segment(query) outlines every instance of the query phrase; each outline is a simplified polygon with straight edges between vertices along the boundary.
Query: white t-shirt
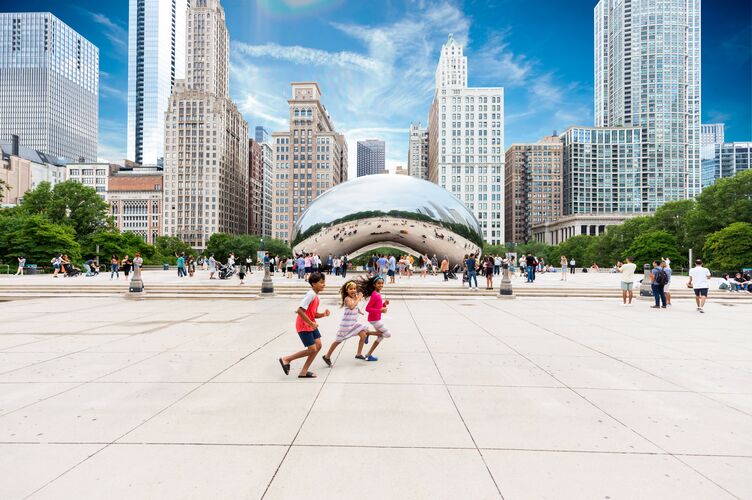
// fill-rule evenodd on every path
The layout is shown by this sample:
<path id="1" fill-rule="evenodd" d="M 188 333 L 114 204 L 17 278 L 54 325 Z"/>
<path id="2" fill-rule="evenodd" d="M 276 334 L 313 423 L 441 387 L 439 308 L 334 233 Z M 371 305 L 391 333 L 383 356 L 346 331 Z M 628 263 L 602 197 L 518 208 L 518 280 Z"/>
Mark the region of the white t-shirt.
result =
<path id="1" fill-rule="evenodd" d="M 634 282 L 634 276 L 636 268 L 636 264 L 632 263 L 628 263 L 621 266 L 621 270 L 622 276 L 621 281 L 625 283 L 630 283 Z"/>
<path id="2" fill-rule="evenodd" d="M 705 289 L 709 288 L 709 280 L 710 272 L 707 268 L 701 267 L 694 267 L 689 271 L 689 275 L 692 281 L 693 289 Z"/>
<path id="3" fill-rule="evenodd" d="M 301 301 L 299 305 L 299 308 L 307 309 L 316 297 L 316 292 L 312 289 L 307 292 L 307 293 Z"/>

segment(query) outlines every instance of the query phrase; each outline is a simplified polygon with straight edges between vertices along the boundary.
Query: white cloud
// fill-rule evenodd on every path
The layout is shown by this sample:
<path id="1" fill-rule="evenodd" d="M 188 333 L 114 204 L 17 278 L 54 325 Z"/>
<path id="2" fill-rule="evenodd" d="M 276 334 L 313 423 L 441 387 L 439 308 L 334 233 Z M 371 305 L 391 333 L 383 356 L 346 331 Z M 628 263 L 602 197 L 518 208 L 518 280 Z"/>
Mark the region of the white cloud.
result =
<path id="1" fill-rule="evenodd" d="M 107 39 L 111 42 L 113 46 L 121 51 L 127 52 L 128 34 L 127 29 L 121 26 L 104 14 L 88 11 L 86 11 L 91 18 L 93 22 L 103 27 L 103 31 Z"/>
<path id="2" fill-rule="evenodd" d="M 406 165 L 409 123 L 416 121 L 426 122 L 434 87 L 434 76 L 440 48 L 450 32 L 460 42 L 469 43 L 470 19 L 451 2 L 440 3 L 418 2 L 398 21 L 377 25 L 349 23 L 332 23 L 333 28 L 357 42 L 346 51 L 325 51 L 317 48 L 271 44 L 253 45 L 235 42 L 232 60 L 233 74 L 231 89 L 245 115 L 265 120 L 279 129 L 287 127 L 287 103 L 290 81 L 317 80 L 322 90 L 322 101 L 330 112 L 337 128 L 346 135 L 348 141 L 350 170 L 354 176 L 356 161 L 356 140 L 374 138 L 386 140 L 389 158 Z M 279 67 L 278 61 L 292 62 L 285 71 Z"/>

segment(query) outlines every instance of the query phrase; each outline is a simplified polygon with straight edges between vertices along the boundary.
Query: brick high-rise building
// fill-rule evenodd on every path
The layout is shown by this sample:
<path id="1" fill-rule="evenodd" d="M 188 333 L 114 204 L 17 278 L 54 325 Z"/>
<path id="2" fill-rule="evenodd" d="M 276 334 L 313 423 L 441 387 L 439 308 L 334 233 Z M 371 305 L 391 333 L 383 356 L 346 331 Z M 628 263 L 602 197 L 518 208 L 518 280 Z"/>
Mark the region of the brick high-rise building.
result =
<path id="1" fill-rule="evenodd" d="M 187 14 L 186 37 L 186 79 L 176 81 L 165 118 L 164 207 L 164 231 L 166 235 L 179 237 L 196 249 L 205 249 L 210 236 L 215 233 L 246 234 L 248 229 L 248 125 L 228 95 L 229 75 L 229 39 L 224 12 L 218 0 L 193 0 Z"/>
<path id="2" fill-rule="evenodd" d="M 131 232 L 141 236 L 146 243 L 154 244 L 157 237 L 162 235 L 163 206 L 162 188 L 163 184 L 163 173 L 161 168 L 154 166 L 147 167 L 123 168 L 112 174 L 109 179 L 107 194 L 111 212 L 117 226 L 122 232 Z"/>
<path id="3" fill-rule="evenodd" d="M 290 131 L 273 133 L 274 175 L 273 211 L 274 217 L 273 238 L 289 240 L 294 223 L 311 202 L 319 195 L 333 186 L 347 180 L 347 144 L 344 136 L 336 131 L 330 115 L 321 102 L 321 90 L 316 82 L 295 82 L 291 84 L 292 94 L 289 104 Z"/>
<path id="4" fill-rule="evenodd" d="M 513 144 L 505 153 L 505 233 L 507 241 L 518 243 L 526 243 L 532 240 L 532 227 L 537 224 L 554 221 L 562 216 L 562 144 L 559 136 L 549 136 L 534 144 Z"/>

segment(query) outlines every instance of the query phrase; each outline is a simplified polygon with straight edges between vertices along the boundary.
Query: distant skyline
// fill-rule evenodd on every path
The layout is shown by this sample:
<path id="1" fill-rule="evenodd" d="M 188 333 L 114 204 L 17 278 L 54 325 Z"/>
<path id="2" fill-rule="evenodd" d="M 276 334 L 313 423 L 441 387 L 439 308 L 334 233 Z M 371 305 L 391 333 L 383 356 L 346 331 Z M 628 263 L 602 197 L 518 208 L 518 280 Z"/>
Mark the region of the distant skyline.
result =
<path id="1" fill-rule="evenodd" d="M 426 122 L 434 87 L 434 75 L 440 48 L 450 32 L 465 45 L 470 86 L 505 86 L 505 149 L 514 143 L 532 142 L 573 125 L 593 125 L 593 10 L 596 0 L 571 2 L 547 1 L 525 4 L 509 0 L 425 1 L 263 0 L 223 0 L 232 45 L 230 93 L 253 130 L 259 124 L 273 131 L 286 129 L 290 81 L 317 81 L 322 89 L 322 102 L 329 110 L 339 131 L 346 133 L 350 154 L 350 178 L 355 178 L 357 140 L 376 138 L 387 141 L 387 169 L 407 162 L 408 130 L 411 122 Z M 704 0 L 702 11 L 702 123 L 726 123 L 726 141 L 752 141 L 752 5 L 747 1 L 713 2 Z M 109 2 L 83 0 L 63 4 L 49 0 L 30 0 L 5 4 L 3 11 L 50 11 L 100 48 L 100 105 L 99 158 L 116 161 L 126 158 L 128 1 Z"/>

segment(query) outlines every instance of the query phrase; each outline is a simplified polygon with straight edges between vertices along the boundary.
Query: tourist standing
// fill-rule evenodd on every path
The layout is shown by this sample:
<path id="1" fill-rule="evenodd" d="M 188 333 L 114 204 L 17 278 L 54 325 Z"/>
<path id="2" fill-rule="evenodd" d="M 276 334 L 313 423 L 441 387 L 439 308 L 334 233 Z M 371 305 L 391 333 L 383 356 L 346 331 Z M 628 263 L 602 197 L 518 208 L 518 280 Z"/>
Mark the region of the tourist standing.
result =
<path id="1" fill-rule="evenodd" d="M 311 288 L 300 303 L 296 313 L 296 330 L 302 343 L 307 348 L 288 356 L 284 356 L 278 359 L 285 374 L 289 374 L 291 361 L 302 358 L 307 358 L 297 378 L 317 378 L 316 374 L 308 371 L 317 354 L 321 348 L 321 337 L 316 320 L 331 315 L 328 309 L 323 313 L 318 313 L 319 299 L 318 295 L 325 287 L 325 277 L 321 274 L 316 272 L 311 274 L 309 281 Z"/>
<path id="2" fill-rule="evenodd" d="M 390 281 L 390 283 L 394 284 L 395 282 L 396 266 L 396 259 L 394 255 L 390 255 L 388 261 L 388 273 Z"/>
<path id="3" fill-rule="evenodd" d="M 485 258 L 484 270 L 486 281 L 486 290 L 493 290 L 493 277 L 496 272 L 496 262 L 499 258 L 499 263 L 498 267 L 500 268 L 502 263 L 499 256 L 493 257 L 489 256 Z"/>
<path id="4" fill-rule="evenodd" d="M 576 270 L 576 262 L 574 258 L 575 257 L 571 258 L 569 263 L 570 267 L 570 274 L 575 274 Z"/>
<path id="5" fill-rule="evenodd" d="M 186 274 L 185 271 L 185 255 L 186 254 L 182 253 L 179 255 L 176 254 L 176 262 L 178 277 L 182 277 Z"/>
<path id="6" fill-rule="evenodd" d="M 535 270 L 538 263 L 534 257 L 533 257 L 531 252 L 528 252 L 526 258 L 527 283 L 534 283 L 535 277 Z"/>
<path id="7" fill-rule="evenodd" d="M 346 278 L 347 271 L 348 265 L 348 257 L 347 255 L 343 255 L 341 261 L 341 277 Z"/>
<path id="8" fill-rule="evenodd" d="M 474 254 L 470 254 L 465 262 L 467 270 L 468 277 L 468 281 L 469 289 L 473 289 L 473 279 L 475 282 L 475 290 L 478 291 L 477 270 L 477 264 L 476 259 Z"/>
<path id="9" fill-rule="evenodd" d="M 689 271 L 689 281 L 687 286 L 693 288 L 695 295 L 696 303 L 698 312 L 704 313 L 704 306 L 707 299 L 709 287 L 709 282 L 711 275 L 710 271 L 706 268 L 702 266 L 702 260 L 698 258 L 695 262 L 695 267 Z"/>
<path id="10" fill-rule="evenodd" d="M 448 279 L 449 266 L 448 257 L 445 255 L 441 262 L 441 264 L 439 270 L 443 274 L 445 283 L 449 278 Z"/>
<path id="11" fill-rule="evenodd" d="M 671 299 L 670 288 L 672 280 L 672 270 L 670 267 L 670 260 L 666 259 L 661 261 L 661 267 L 667 276 L 667 282 L 664 287 L 664 291 L 666 298 L 666 303 L 667 307 L 671 307 Z"/>
<path id="12" fill-rule="evenodd" d="M 636 266 L 633 262 L 632 257 L 626 257 L 626 264 L 622 264 L 616 267 L 621 274 L 621 284 L 620 286 L 622 291 L 623 305 L 631 305 L 633 298 L 634 277 L 636 269 Z"/>
<path id="13" fill-rule="evenodd" d="M 652 292 L 655 300 L 655 305 L 651 308 L 666 308 L 666 299 L 664 291 L 664 287 L 668 281 L 667 275 L 658 262 L 659 261 L 652 261 L 653 268 L 650 276 Z"/>
<path id="14" fill-rule="evenodd" d="M 123 259 L 122 262 L 122 268 L 124 275 L 124 276 L 127 281 L 133 264 L 131 260 L 130 259 L 129 255 L 126 254 Z"/>
<path id="15" fill-rule="evenodd" d="M 326 272 L 331 275 L 333 273 L 334 263 L 333 255 L 330 252 L 327 257 L 326 264 Z"/>
<path id="16" fill-rule="evenodd" d="M 21 256 L 17 258 L 18 262 L 18 267 L 16 275 L 23 275 L 25 263 L 26 263 L 26 258 L 22 256 Z"/>
<path id="17" fill-rule="evenodd" d="M 213 253 L 211 254 L 208 260 L 209 279 L 216 279 L 214 276 L 216 272 L 217 267 L 217 263 Z"/>
<path id="18" fill-rule="evenodd" d="M 113 254 L 111 257 L 110 266 L 111 264 L 111 275 L 110 279 L 112 280 L 115 275 L 119 280 L 119 263 L 120 263 L 119 259 L 117 255 Z"/>
<path id="19" fill-rule="evenodd" d="M 560 280 L 564 281 L 565 280 L 566 280 L 568 261 L 565 255 L 562 255 L 560 260 L 561 270 L 561 276 Z"/>
<path id="20" fill-rule="evenodd" d="M 140 252 L 136 252 L 134 260 L 133 258 L 133 264 L 134 274 L 136 269 L 140 269 L 142 267 L 143 263 L 143 259 Z"/>

